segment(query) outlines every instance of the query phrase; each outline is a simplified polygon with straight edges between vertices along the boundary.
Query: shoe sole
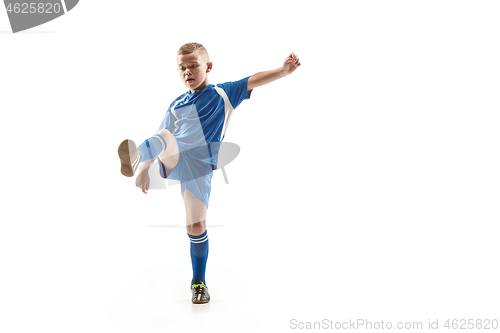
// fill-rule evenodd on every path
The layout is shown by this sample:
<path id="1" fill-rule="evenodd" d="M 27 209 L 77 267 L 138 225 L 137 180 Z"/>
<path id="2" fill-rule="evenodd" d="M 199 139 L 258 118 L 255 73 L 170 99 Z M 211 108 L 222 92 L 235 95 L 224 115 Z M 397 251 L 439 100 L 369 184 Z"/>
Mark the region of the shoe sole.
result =
<path id="1" fill-rule="evenodd" d="M 211 301 L 192 301 L 193 304 L 203 304 L 208 303 Z"/>
<path id="2" fill-rule="evenodd" d="M 132 159 L 136 157 L 135 154 L 137 154 L 137 149 L 136 145 L 133 140 L 125 139 L 120 145 L 118 149 L 118 154 L 120 159 L 121 165 L 121 172 L 124 176 L 128 177 L 132 177 L 134 174 L 134 170 L 132 166 Z"/>

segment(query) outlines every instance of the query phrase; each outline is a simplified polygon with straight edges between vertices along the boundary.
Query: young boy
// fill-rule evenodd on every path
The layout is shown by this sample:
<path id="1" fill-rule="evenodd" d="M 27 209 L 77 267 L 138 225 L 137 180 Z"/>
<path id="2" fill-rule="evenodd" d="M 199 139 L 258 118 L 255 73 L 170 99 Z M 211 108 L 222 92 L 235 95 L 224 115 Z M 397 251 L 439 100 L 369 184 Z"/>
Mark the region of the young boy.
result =
<path id="1" fill-rule="evenodd" d="M 192 304 L 207 303 L 211 300 L 206 284 L 205 273 L 208 251 L 208 237 L 206 227 L 206 217 L 211 186 L 212 173 L 216 168 L 220 142 L 224 139 L 225 133 L 232 111 L 245 99 L 249 99 L 253 89 L 293 73 L 300 65 L 299 59 L 292 53 L 286 58 L 281 68 L 258 73 L 240 80 L 214 85 L 208 83 L 208 73 L 213 69 L 207 51 L 200 43 L 188 43 L 180 47 L 177 54 L 177 64 L 180 78 L 190 90 L 173 100 L 157 133 L 137 147 L 132 140 L 124 140 L 120 145 L 118 151 L 121 163 L 121 173 L 129 178 L 136 174 L 136 184 L 146 195 L 149 188 L 149 168 L 157 157 L 162 178 L 176 179 L 181 182 L 181 192 L 185 204 L 187 233 L 191 243 L 190 249 L 193 273 L 191 284 Z"/>

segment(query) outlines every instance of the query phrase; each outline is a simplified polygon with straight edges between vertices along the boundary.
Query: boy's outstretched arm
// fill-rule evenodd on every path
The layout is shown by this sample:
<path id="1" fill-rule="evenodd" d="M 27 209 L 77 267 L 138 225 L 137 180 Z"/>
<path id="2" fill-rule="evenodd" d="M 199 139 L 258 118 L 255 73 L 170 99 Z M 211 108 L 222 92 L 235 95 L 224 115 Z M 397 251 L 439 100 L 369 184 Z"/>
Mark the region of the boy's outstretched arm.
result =
<path id="1" fill-rule="evenodd" d="M 247 92 L 255 88 L 266 84 L 288 75 L 292 73 L 300 66 L 300 62 L 298 57 L 292 52 L 285 60 L 282 67 L 274 70 L 266 71 L 257 73 L 253 75 L 248 79 L 247 84 Z"/>

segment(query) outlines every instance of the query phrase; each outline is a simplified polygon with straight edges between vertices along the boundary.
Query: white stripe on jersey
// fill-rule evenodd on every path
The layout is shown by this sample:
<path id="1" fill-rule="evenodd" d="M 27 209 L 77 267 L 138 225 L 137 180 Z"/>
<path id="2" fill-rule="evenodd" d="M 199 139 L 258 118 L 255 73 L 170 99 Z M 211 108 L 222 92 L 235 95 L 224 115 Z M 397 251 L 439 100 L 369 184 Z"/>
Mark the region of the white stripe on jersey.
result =
<path id="1" fill-rule="evenodd" d="M 224 138 L 228 123 L 231 115 L 234 110 L 233 106 L 231 104 L 227 95 L 223 89 L 217 86 L 214 86 L 215 89 L 223 99 L 225 104 L 225 115 L 223 124 L 223 128 L 221 134 L 220 141 Z"/>
<path id="2" fill-rule="evenodd" d="M 171 111 L 175 118 L 178 119 L 179 119 L 176 115 L 175 110 L 174 110 L 176 105 L 182 101 L 183 100 L 177 100 L 173 106 L 172 105 Z"/>
<path id="3" fill-rule="evenodd" d="M 179 119 L 176 114 L 174 108 L 175 110 L 175 106 L 183 100 L 177 100 L 170 110 L 171 112 L 177 120 Z M 174 132 L 178 129 L 178 125 L 174 124 L 175 126 Z"/>

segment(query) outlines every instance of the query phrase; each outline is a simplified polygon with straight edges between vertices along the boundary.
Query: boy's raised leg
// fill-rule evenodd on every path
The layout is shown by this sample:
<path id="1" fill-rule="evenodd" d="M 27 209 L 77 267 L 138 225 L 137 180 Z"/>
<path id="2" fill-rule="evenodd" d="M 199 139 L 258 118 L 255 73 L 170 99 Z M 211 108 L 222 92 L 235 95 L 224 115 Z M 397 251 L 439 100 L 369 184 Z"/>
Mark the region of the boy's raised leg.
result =
<path id="1" fill-rule="evenodd" d="M 162 129 L 156 134 L 160 134 L 166 141 L 167 149 L 158 155 L 159 159 L 163 164 L 167 169 L 171 170 L 178 164 L 179 158 L 179 150 L 177 144 L 176 138 L 171 134 L 171 132 L 165 129 Z"/>
<path id="2" fill-rule="evenodd" d="M 137 147 L 134 141 L 129 139 L 123 141 L 118 148 L 118 153 L 121 164 L 121 173 L 128 177 L 132 177 L 137 169 L 139 163 L 149 161 L 154 159 L 159 155 L 167 150 L 168 147 L 166 137 L 171 136 L 175 140 L 170 132 L 166 129 L 162 129 L 157 133 Z"/>

